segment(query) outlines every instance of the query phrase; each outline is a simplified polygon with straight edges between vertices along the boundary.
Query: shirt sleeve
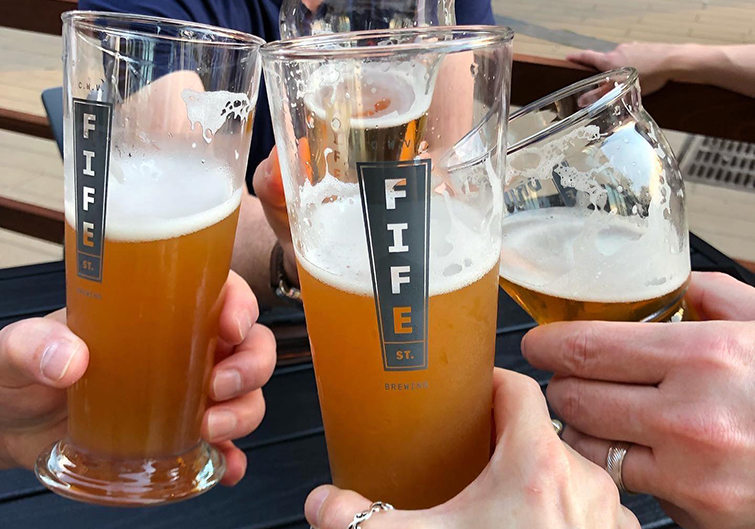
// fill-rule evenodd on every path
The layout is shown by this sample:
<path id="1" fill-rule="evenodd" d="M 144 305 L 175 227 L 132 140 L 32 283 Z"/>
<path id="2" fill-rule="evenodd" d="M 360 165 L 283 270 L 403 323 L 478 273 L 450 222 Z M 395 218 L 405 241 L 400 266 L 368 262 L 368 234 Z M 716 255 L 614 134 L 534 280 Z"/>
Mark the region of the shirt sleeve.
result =
<path id="1" fill-rule="evenodd" d="M 494 25 L 495 21 L 490 0 L 456 0 L 455 7 L 457 24 L 462 25 Z"/>

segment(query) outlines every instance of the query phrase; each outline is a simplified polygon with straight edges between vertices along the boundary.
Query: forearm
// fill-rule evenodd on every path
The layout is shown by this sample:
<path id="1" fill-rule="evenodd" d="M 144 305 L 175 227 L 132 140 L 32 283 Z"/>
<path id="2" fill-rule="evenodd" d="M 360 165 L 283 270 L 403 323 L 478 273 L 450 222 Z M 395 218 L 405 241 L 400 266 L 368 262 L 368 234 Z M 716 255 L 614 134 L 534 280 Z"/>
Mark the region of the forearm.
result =
<path id="1" fill-rule="evenodd" d="M 673 73 L 671 78 L 676 81 L 700 84 L 707 84 L 716 86 L 740 93 L 755 98 L 755 45 L 709 46 L 694 44 L 680 45 L 670 59 L 672 63 L 669 66 Z"/>
<path id="2" fill-rule="evenodd" d="M 235 241 L 231 268 L 248 282 L 258 300 L 260 307 L 268 307 L 282 304 L 270 287 L 270 259 L 271 253 L 277 239 L 272 229 L 267 221 L 259 199 L 245 192 L 242 201 Z"/>

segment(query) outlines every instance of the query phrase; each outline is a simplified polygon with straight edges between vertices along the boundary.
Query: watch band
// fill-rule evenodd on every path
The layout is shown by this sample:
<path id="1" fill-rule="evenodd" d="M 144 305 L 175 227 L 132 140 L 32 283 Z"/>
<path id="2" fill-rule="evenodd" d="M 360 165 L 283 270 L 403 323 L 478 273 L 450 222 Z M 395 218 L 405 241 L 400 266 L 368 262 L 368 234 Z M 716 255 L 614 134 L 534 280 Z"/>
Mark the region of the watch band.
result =
<path id="1" fill-rule="evenodd" d="M 284 262 L 284 250 L 278 241 L 271 252 L 270 267 L 270 275 L 271 287 L 277 297 L 286 301 L 297 304 L 301 304 L 301 292 L 299 288 L 292 286 L 285 271 Z"/>

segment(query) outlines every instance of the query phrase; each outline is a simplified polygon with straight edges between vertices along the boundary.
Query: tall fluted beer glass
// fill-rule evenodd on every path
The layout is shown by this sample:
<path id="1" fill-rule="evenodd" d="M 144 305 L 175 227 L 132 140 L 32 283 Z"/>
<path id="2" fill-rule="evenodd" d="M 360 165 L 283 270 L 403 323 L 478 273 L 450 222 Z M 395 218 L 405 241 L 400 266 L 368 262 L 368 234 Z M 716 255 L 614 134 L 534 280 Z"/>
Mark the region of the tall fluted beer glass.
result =
<path id="1" fill-rule="evenodd" d="M 449 500 L 471 482 L 486 465 L 490 452 L 490 425 L 504 162 L 512 34 L 507 28 L 453 28 L 362 32 L 279 42 L 263 48 L 263 65 L 275 118 L 274 124 L 334 484 L 406 508 L 423 508 Z M 442 154 L 488 115 L 495 132 L 481 155 L 460 160 L 464 167 L 450 175 L 438 162 Z"/>
<path id="2" fill-rule="evenodd" d="M 65 245 L 68 325 L 89 347 L 89 365 L 83 378 L 68 391 L 68 435 L 39 457 L 36 472 L 41 481 L 55 492 L 79 500 L 112 505 L 146 505 L 189 498 L 218 483 L 226 466 L 219 452 L 200 439 L 200 431 L 216 343 L 224 285 L 229 269 L 249 148 L 261 67 L 258 54 L 262 40 L 237 32 L 159 18 L 72 11 L 64 15 Z"/>
<path id="3" fill-rule="evenodd" d="M 675 321 L 692 317 L 683 300 L 691 272 L 683 181 L 675 157 L 661 131 L 642 106 L 636 70 L 627 68 L 604 73 L 577 83 L 515 112 L 508 127 L 512 144 L 508 152 L 500 279 L 501 286 L 540 323 L 565 320 Z"/>

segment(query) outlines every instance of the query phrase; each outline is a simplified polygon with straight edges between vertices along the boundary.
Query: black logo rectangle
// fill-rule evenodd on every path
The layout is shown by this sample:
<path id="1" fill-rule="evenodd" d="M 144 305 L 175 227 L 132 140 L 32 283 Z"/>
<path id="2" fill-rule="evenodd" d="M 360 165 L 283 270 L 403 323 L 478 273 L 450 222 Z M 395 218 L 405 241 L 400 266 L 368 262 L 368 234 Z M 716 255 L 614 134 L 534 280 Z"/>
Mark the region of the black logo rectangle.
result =
<path id="1" fill-rule="evenodd" d="M 382 348 L 384 369 L 388 371 L 405 371 L 428 369 L 427 343 L 429 280 L 429 255 L 430 183 L 431 163 L 428 159 L 399 162 L 371 162 L 357 163 L 357 168 L 369 251 L 375 301 Z"/>
<path id="2" fill-rule="evenodd" d="M 77 269 L 77 276 L 98 282 L 102 282 L 102 266 L 108 177 L 112 114 L 112 105 L 108 103 L 73 98 L 74 140 L 74 163 Z"/>

